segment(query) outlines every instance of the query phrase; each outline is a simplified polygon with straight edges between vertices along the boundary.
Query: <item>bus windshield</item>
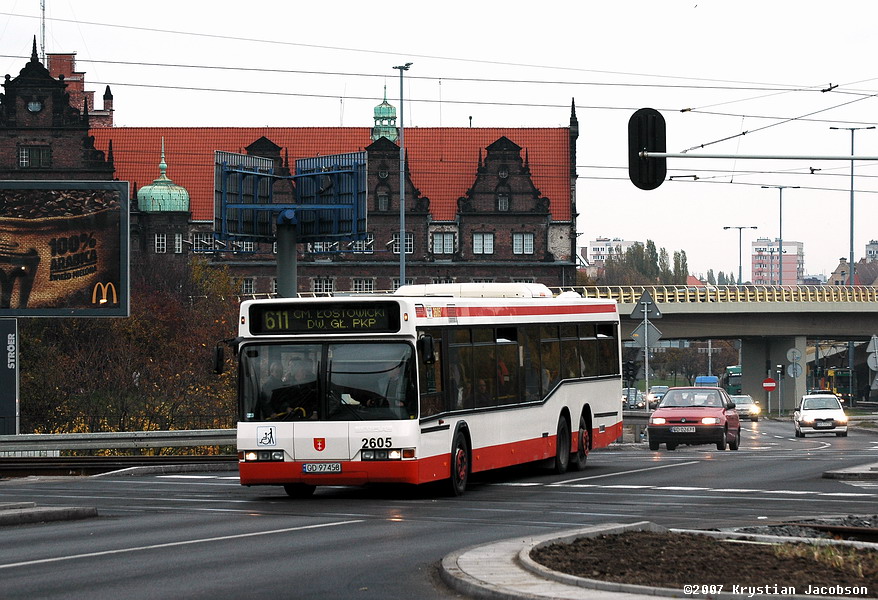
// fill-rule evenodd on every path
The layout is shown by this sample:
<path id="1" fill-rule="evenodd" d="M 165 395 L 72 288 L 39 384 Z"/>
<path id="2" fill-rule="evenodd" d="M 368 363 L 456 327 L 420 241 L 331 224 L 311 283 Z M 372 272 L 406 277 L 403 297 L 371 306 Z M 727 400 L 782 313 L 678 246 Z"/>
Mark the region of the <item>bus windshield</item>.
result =
<path id="1" fill-rule="evenodd" d="M 417 417 L 417 397 L 414 377 L 413 350 L 408 343 L 364 343 L 278 344 L 252 344 L 242 348 L 240 370 L 240 416 L 243 421 L 285 421 L 308 420 L 320 421 L 387 420 L 413 419 Z"/>

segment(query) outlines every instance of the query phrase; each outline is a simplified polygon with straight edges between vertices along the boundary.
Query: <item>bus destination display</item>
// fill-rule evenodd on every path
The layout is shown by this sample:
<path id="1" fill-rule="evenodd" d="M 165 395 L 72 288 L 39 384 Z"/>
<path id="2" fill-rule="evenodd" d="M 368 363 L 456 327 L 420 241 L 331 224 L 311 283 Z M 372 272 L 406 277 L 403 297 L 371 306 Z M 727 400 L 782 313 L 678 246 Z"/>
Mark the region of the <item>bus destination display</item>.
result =
<path id="1" fill-rule="evenodd" d="M 399 305 L 392 302 L 331 302 L 325 303 L 256 304 L 250 309 L 250 325 L 252 333 L 265 335 L 280 334 L 341 333 L 380 333 L 397 332 L 399 328 Z"/>

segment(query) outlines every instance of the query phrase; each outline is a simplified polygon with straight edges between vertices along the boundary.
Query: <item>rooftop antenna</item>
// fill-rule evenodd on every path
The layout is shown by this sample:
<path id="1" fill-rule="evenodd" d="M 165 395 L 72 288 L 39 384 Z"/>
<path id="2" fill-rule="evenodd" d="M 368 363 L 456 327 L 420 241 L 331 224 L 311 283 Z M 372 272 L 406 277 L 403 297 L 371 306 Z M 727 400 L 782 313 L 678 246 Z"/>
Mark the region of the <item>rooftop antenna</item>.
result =
<path id="1" fill-rule="evenodd" d="M 46 66 L 45 37 L 45 12 L 46 4 L 45 0 L 40 0 L 41 12 L 41 60 L 44 66 Z"/>

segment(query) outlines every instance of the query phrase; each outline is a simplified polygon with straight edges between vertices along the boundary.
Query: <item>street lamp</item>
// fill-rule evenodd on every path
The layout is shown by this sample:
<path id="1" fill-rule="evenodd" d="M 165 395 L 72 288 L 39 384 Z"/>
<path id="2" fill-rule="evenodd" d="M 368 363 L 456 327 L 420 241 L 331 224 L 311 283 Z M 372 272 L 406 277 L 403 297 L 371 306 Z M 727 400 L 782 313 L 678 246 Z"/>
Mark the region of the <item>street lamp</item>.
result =
<path id="1" fill-rule="evenodd" d="M 738 277 L 737 284 L 740 285 L 742 284 L 742 230 L 746 228 L 751 229 L 757 229 L 757 226 L 724 226 L 723 228 L 724 230 L 733 229 L 738 229 L 739 235 L 739 252 Z"/>
<path id="2" fill-rule="evenodd" d="M 782 222 L 782 217 L 783 213 L 782 208 L 782 195 L 784 189 L 798 189 L 800 186 L 774 186 L 762 185 L 763 189 L 779 189 L 779 230 L 778 249 L 779 263 L 778 278 L 780 286 L 783 286 L 783 260 L 784 256 L 783 245 Z"/>
<path id="3" fill-rule="evenodd" d="M 830 129 L 835 130 L 848 130 L 851 134 L 851 151 L 850 188 L 850 229 L 849 252 L 849 261 L 850 265 L 849 274 L 849 285 L 854 285 L 854 224 L 855 222 L 854 209 L 854 136 L 856 131 L 863 129 L 867 130 L 876 128 L 876 126 L 860 127 L 839 127 L 831 126 Z"/>
<path id="4" fill-rule="evenodd" d="M 399 159 L 399 177 L 400 191 L 399 195 L 400 203 L 400 277 L 399 286 L 405 285 L 405 274 L 406 269 L 405 262 L 406 243 L 405 208 L 405 159 L 404 126 L 403 83 L 404 72 L 408 70 L 413 63 L 409 62 L 399 66 L 395 66 L 392 68 L 399 70 L 400 78 L 400 111 L 399 138 L 400 142 Z"/>
<path id="5" fill-rule="evenodd" d="M 854 260 L 854 225 L 855 221 L 854 200 L 854 139 L 856 131 L 862 129 L 875 129 L 877 126 L 859 127 L 839 127 L 831 126 L 830 129 L 837 130 L 848 130 L 851 134 L 851 156 L 850 183 L 850 229 L 849 252 L 849 270 L 848 279 L 850 287 L 854 285 L 854 277 L 855 273 Z M 853 392 L 854 377 L 854 350 L 853 341 L 848 341 L 848 364 L 851 375 L 850 387 Z M 851 401 L 853 403 L 853 393 Z"/>

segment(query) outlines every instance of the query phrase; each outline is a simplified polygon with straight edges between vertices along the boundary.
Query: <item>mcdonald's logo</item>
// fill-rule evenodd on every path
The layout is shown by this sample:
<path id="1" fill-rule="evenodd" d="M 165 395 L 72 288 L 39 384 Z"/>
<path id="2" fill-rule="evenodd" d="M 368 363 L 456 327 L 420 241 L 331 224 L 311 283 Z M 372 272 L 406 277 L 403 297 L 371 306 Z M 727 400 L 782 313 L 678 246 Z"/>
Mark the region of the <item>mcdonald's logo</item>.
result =
<path id="1" fill-rule="evenodd" d="M 117 304 L 118 302 L 116 289 L 114 283 L 110 282 L 106 284 L 99 282 L 94 285 L 92 299 L 92 304 L 106 304 L 108 301 L 108 294 L 112 291 L 112 304 Z M 100 290 L 101 296 L 98 300 L 98 291 Z"/>

